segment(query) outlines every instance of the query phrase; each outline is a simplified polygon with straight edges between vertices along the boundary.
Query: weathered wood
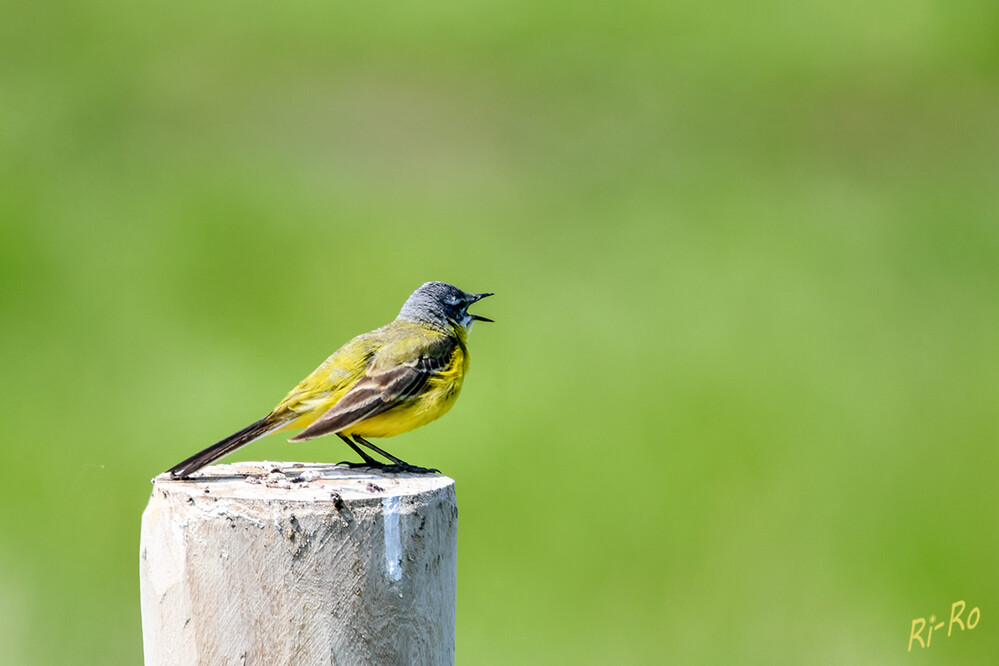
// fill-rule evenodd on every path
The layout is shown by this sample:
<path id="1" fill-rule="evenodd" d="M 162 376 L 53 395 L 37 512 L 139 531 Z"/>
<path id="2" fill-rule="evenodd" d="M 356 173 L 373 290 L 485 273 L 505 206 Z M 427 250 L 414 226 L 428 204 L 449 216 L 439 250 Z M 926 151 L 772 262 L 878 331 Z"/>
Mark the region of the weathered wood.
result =
<path id="1" fill-rule="evenodd" d="M 140 577 L 144 650 L 146 665 L 203 664 L 453 664 L 454 657 L 457 510 L 452 479 L 436 475 L 389 475 L 331 465 L 288 463 L 240 463 L 210 467 L 186 482 L 156 477 L 152 496 L 141 520 Z"/>

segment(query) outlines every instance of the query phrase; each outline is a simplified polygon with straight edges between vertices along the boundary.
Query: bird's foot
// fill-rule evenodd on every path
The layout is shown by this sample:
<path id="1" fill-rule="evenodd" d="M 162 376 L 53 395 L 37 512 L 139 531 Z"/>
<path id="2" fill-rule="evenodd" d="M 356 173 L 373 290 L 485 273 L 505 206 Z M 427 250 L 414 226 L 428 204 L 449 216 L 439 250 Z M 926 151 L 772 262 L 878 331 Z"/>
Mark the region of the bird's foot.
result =
<path id="1" fill-rule="evenodd" d="M 360 462 L 346 461 L 341 461 L 335 464 L 338 466 L 345 466 L 352 469 L 359 468 L 369 468 L 373 467 L 377 468 L 381 466 L 382 464 L 376 461 L 364 461 Z"/>
<path id="2" fill-rule="evenodd" d="M 337 463 L 337 465 L 342 465 L 352 469 L 361 468 L 371 469 L 389 473 L 435 474 L 441 474 L 440 470 L 433 468 L 427 468 L 413 465 L 403 462 L 384 463 L 372 460 L 372 461 L 357 462 L 345 461 Z"/>
<path id="3" fill-rule="evenodd" d="M 379 468 L 383 470 L 383 471 L 391 473 L 433 474 L 441 474 L 440 470 L 435 468 L 427 468 L 413 465 L 403 462 L 386 464 Z"/>

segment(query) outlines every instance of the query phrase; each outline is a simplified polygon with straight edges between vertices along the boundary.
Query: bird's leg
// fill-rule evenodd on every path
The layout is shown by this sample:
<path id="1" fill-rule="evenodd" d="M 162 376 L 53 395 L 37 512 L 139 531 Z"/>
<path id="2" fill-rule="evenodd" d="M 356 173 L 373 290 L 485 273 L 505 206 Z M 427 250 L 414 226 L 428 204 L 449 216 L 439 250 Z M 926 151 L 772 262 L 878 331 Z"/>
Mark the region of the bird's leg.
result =
<path id="1" fill-rule="evenodd" d="M 337 433 L 337 435 L 363 459 L 364 463 L 358 463 L 347 461 L 341 462 L 337 464 L 346 465 L 349 467 L 376 467 L 380 468 L 386 465 L 375 459 L 344 435 Z"/>
<path id="2" fill-rule="evenodd" d="M 397 471 L 415 473 L 440 473 L 439 469 L 421 467 L 409 464 L 378 447 L 357 435 L 353 436 L 354 441 L 367 447 L 377 453 L 392 461 L 393 465 L 381 465 L 387 471 Z"/>

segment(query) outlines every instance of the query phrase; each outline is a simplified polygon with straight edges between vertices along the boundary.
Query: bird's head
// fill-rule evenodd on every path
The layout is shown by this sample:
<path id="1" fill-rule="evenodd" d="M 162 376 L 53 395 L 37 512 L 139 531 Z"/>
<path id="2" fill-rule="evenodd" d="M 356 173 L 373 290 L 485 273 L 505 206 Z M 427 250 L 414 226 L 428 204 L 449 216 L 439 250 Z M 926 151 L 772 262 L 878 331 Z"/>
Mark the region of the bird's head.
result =
<path id="1" fill-rule="evenodd" d="M 412 293 L 403 306 L 399 314 L 400 318 L 429 325 L 435 328 L 446 330 L 452 327 L 460 327 L 466 330 L 470 330 L 474 321 L 492 322 L 493 320 L 479 315 L 468 313 L 468 307 L 479 300 L 494 294 L 490 293 L 471 294 L 445 282 L 434 281 L 425 283 Z"/>

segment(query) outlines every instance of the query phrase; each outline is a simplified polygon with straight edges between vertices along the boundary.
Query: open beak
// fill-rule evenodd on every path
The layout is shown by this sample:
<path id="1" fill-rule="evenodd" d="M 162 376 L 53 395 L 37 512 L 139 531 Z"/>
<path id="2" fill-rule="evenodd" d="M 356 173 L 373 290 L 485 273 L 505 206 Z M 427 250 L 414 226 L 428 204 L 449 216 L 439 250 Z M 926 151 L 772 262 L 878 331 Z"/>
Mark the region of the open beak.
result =
<path id="1" fill-rule="evenodd" d="M 486 297 L 494 295 L 495 294 L 491 292 L 476 294 L 472 295 L 472 299 L 469 304 L 476 302 Z M 494 320 L 479 315 L 468 313 L 472 319 L 477 321 L 492 322 L 494 323 Z"/>

